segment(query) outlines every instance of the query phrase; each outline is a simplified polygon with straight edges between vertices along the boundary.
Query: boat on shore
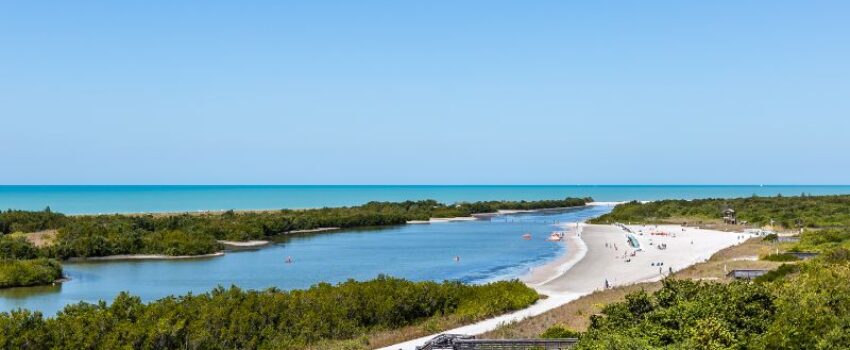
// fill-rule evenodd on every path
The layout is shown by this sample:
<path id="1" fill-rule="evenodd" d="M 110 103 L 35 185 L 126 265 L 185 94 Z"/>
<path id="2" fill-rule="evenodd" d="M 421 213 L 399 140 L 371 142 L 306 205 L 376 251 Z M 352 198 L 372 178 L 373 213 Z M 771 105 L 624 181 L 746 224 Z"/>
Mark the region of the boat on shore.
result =
<path id="1" fill-rule="evenodd" d="M 565 233 L 562 231 L 556 231 L 552 232 L 547 240 L 550 241 L 554 242 L 563 240 Z"/>

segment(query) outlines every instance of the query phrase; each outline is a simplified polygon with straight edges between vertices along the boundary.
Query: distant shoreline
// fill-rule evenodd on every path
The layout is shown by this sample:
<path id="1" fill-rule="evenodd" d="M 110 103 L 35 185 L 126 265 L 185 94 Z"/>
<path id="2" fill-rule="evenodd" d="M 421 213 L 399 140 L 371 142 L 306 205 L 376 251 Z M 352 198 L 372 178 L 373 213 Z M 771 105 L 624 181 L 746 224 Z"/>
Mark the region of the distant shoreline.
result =
<path id="1" fill-rule="evenodd" d="M 221 212 L 230 209 L 245 211 L 259 211 L 289 209 L 293 210 L 327 207 L 356 206 L 372 201 L 395 201 L 433 199 L 443 203 L 463 201 L 513 200 L 515 201 L 588 196 L 597 200 L 614 201 L 717 198 L 745 198 L 754 194 L 758 196 L 794 196 L 803 193 L 815 195 L 850 194 L 850 184 L 774 184 L 762 186 L 758 184 L 715 185 L 709 184 L 659 184 L 653 185 L 627 184 L 556 185 L 52 185 L 0 185 L 0 208 L 37 211 L 49 206 L 54 210 L 69 215 L 91 215 L 104 214 Z"/>
<path id="2" fill-rule="evenodd" d="M 199 255 L 179 255 L 175 256 L 156 254 L 135 254 L 115 255 L 95 257 L 86 257 L 82 258 L 78 257 L 68 259 L 67 262 L 75 263 L 80 262 L 90 262 L 113 261 L 124 261 L 147 260 L 175 260 L 198 259 L 209 258 L 223 256 L 225 253 L 222 251 L 219 252 Z"/>
<path id="3" fill-rule="evenodd" d="M 84 262 L 125 261 L 170 260 L 200 259 L 218 257 L 225 255 L 224 251 L 199 255 L 183 255 L 173 256 L 158 254 L 129 254 L 82 258 L 78 257 L 68 259 L 67 262 L 73 263 Z M 488 217 L 500 215 L 530 212 L 553 211 L 587 207 L 593 205 L 608 205 L 608 202 L 590 202 L 587 204 L 579 206 L 535 209 L 523 210 L 502 210 L 492 213 L 480 213 L 465 217 L 439 218 L 431 218 L 428 220 L 412 220 L 405 223 L 407 225 L 420 224 L 443 223 L 457 221 L 470 221 L 479 220 L 480 217 Z M 244 241 L 216 240 L 227 248 L 236 250 L 243 249 L 257 249 L 269 246 L 272 242 L 269 240 L 256 240 Z M 334 231 L 344 229 L 339 227 L 320 227 L 322 228 L 288 231 L 280 234 L 279 236 L 284 236 L 292 234 L 311 233 Z"/>

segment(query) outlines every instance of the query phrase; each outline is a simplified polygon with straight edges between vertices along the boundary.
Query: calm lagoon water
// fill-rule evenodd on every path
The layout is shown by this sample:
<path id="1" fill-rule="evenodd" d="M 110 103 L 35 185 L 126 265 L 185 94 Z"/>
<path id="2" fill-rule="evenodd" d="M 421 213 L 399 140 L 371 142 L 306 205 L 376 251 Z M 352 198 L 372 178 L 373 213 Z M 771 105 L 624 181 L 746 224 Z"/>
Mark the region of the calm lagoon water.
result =
<path id="1" fill-rule="evenodd" d="M 120 291 L 128 291 L 148 301 L 171 295 L 206 292 L 218 285 L 228 286 L 234 284 L 247 289 L 263 289 L 274 286 L 283 289 L 305 288 L 319 282 L 337 283 L 351 278 L 359 280 L 369 279 L 382 274 L 414 280 L 459 280 L 473 283 L 517 277 L 533 266 L 540 265 L 562 253 L 565 248 L 562 244 L 544 241 L 550 232 L 557 229 L 556 223 L 580 221 L 610 211 L 608 206 L 592 206 L 587 208 L 495 216 L 488 219 L 442 223 L 405 225 L 365 230 L 352 230 L 295 237 L 266 248 L 253 251 L 229 252 L 224 256 L 197 260 L 64 263 L 65 272 L 72 280 L 57 286 L 0 290 L 0 312 L 20 308 L 38 309 L 47 314 L 53 314 L 65 305 L 81 301 L 94 302 L 101 300 L 111 301 Z M 521 235 L 528 232 L 534 237 L 530 240 L 522 240 Z M 285 263 L 286 256 L 292 256 L 293 264 Z M 455 256 L 461 257 L 459 263 L 454 260 Z"/>
<path id="2" fill-rule="evenodd" d="M 666 186 L 580 186 L 569 186 L 0 186 L 0 208 L 39 210 L 49 206 L 55 211 L 74 214 L 87 213 L 110 213 L 248 209 L 308 208 L 328 206 L 342 206 L 362 204 L 369 201 L 397 201 L 423 199 L 434 199 L 444 202 L 491 200 L 523 200 L 554 199 L 568 197 L 592 197 L 598 201 L 652 200 L 673 198 L 684 199 L 715 197 L 744 197 L 753 195 L 772 196 L 780 193 L 784 195 L 850 193 L 850 186 Z"/>

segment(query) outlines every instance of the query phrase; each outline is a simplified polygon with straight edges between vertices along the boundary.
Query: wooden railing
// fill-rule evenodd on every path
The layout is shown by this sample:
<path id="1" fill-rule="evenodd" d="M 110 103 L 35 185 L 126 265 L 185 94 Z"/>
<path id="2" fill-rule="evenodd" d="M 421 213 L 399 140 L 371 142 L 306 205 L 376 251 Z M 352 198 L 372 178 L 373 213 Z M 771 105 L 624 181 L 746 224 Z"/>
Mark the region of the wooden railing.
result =
<path id="1" fill-rule="evenodd" d="M 577 339 L 573 338 L 547 339 L 476 339 L 470 336 L 448 334 L 444 334 L 436 337 L 417 349 L 422 350 L 434 350 L 438 349 L 457 350 L 527 350 L 531 349 L 562 350 L 568 349 L 577 343 Z"/>
<path id="2" fill-rule="evenodd" d="M 534 349 L 557 350 L 563 350 L 568 349 L 577 343 L 577 339 L 571 338 L 564 338 L 560 339 L 461 339 L 454 341 L 454 350 L 521 350 Z"/>

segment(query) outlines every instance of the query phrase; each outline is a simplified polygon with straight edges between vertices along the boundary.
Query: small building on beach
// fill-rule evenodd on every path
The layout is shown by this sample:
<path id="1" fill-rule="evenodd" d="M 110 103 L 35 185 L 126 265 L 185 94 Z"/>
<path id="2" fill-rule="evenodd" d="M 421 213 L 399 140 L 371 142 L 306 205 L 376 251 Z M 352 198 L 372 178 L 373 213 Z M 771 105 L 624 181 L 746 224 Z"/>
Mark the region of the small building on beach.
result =
<path id="1" fill-rule="evenodd" d="M 751 280 L 762 275 L 766 274 L 769 270 L 759 269 L 734 269 L 727 273 L 727 277 L 736 279 Z"/>
<path id="2" fill-rule="evenodd" d="M 732 209 L 732 208 L 728 208 L 724 210 L 723 215 L 723 219 L 726 224 L 737 224 L 737 219 L 735 210 Z"/>

